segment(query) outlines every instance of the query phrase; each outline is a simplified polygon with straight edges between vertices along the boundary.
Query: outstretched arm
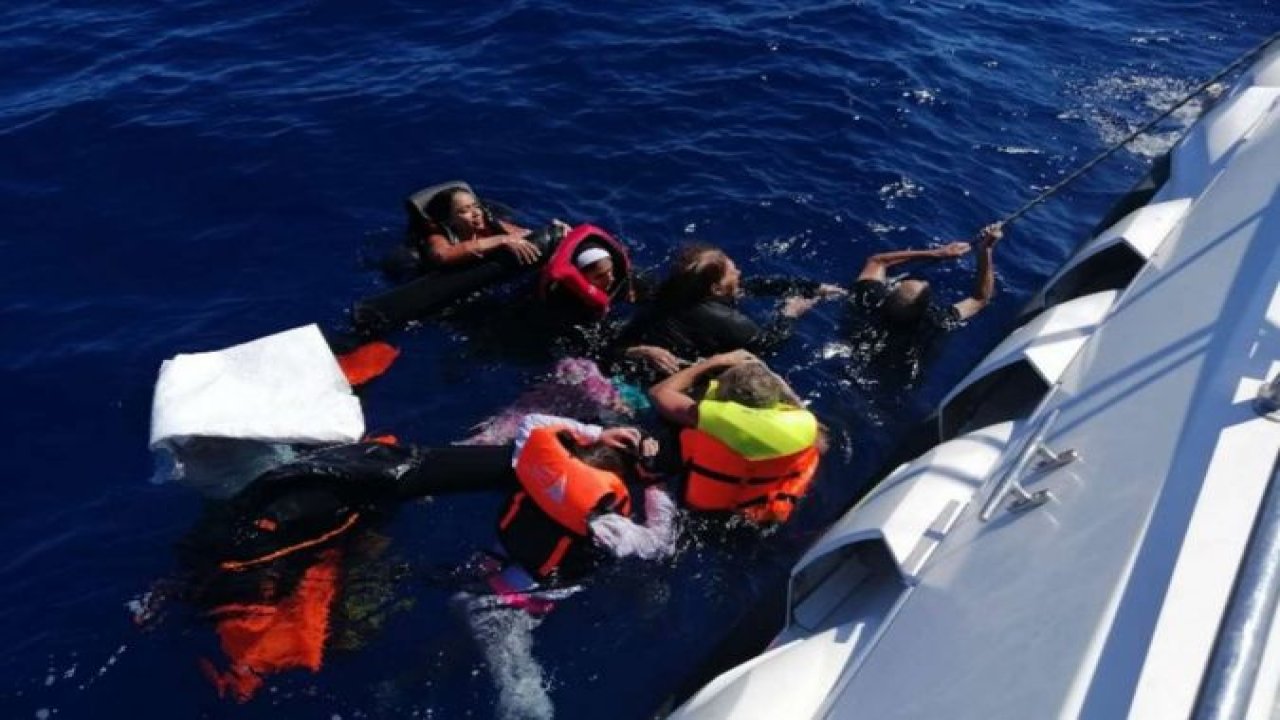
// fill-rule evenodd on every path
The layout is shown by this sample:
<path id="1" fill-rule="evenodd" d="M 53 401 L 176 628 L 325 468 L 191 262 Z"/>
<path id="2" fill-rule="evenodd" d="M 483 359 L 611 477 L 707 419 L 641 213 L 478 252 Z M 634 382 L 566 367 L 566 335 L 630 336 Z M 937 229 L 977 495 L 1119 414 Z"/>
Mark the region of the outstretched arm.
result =
<path id="1" fill-rule="evenodd" d="M 883 282 L 887 279 L 887 269 L 906 262 L 921 260 L 933 260 L 958 258 L 970 251 L 970 244 L 963 242 L 954 242 L 941 247 L 927 250 L 902 250 L 876 254 L 868 258 L 857 280 L 875 280 Z"/>
<path id="2" fill-rule="evenodd" d="M 510 250 L 521 264 L 528 264 L 537 260 L 540 254 L 536 246 L 526 240 L 527 230 L 503 221 L 499 221 L 504 233 L 451 244 L 443 234 L 431 234 L 427 239 L 428 250 L 433 260 L 442 265 L 450 265 L 471 260 L 479 256 L 483 256 L 504 247 Z"/>
<path id="3" fill-rule="evenodd" d="M 729 368 L 745 362 L 759 361 L 755 356 L 744 350 L 720 354 L 698 362 L 673 374 L 664 380 L 651 387 L 648 393 L 651 401 L 662 417 L 670 422 L 685 427 L 696 427 L 698 421 L 696 400 L 686 393 L 702 375 L 714 370 Z"/>
<path id="4" fill-rule="evenodd" d="M 1002 236 L 1002 226 L 997 223 L 984 227 L 980 234 L 980 247 L 978 251 L 978 267 L 973 291 L 969 297 L 953 305 L 960 320 L 968 320 L 987 306 L 995 293 L 995 278 L 993 258 L 994 248 Z"/>

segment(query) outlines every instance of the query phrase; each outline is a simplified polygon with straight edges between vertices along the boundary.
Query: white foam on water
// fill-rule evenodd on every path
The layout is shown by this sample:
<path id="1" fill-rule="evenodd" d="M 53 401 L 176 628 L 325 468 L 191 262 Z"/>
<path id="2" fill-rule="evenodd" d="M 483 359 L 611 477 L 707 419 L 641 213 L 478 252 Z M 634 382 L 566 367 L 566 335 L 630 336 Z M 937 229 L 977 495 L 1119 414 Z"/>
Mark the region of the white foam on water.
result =
<path id="1" fill-rule="evenodd" d="M 820 349 L 820 356 L 822 359 L 845 358 L 849 358 L 853 356 L 853 347 L 847 343 L 839 342 L 829 342 Z"/>
<path id="2" fill-rule="evenodd" d="M 789 255 L 796 249 L 797 243 L 802 243 L 805 236 L 809 234 L 807 230 L 798 234 L 766 240 L 756 244 L 757 256 L 762 257 L 780 257 Z"/>
<path id="3" fill-rule="evenodd" d="M 878 195 L 884 203 L 885 207 L 890 208 L 895 206 L 895 201 L 901 199 L 913 199 L 919 197 L 923 190 L 922 186 L 906 176 L 902 176 L 899 180 L 882 186 L 878 191 Z"/>
<path id="4" fill-rule="evenodd" d="M 997 146 L 997 151 L 1004 154 L 1015 155 L 1037 155 L 1044 154 L 1042 150 L 1035 148 L 1016 146 Z"/>
<path id="5" fill-rule="evenodd" d="M 497 606 L 485 607 L 489 598 L 479 597 L 468 603 L 465 612 L 474 637 L 481 650 L 498 693 L 495 716 L 503 720 L 549 720 L 554 717 L 554 708 L 549 694 L 550 684 L 543 669 L 533 654 L 533 631 L 542 621 L 519 609 Z M 478 667 L 473 674 L 481 672 Z"/>
<path id="6" fill-rule="evenodd" d="M 913 99 L 919 105 L 931 105 L 935 104 L 937 100 L 936 89 L 924 88 L 913 90 L 907 92 L 903 92 L 902 96 Z"/>
<path id="7" fill-rule="evenodd" d="M 1058 119 L 1083 121 L 1096 131 L 1105 146 L 1115 144 L 1187 96 L 1198 85 L 1193 81 L 1174 77 L 1127 74 L 1117 74 L 1100 78 L 1073 91 L 1083 102 L 1083 106 L 1059 112 Z M 1142 158 L 1156 158 L 1169 151 L 1185 131 L 1203 113 L 1206 101 L 1220 95 L 1226 86 L 1216 83 L 1200 96 L 1188 101 L 1152 130 L 1130 142 L 1126 147 L 1127 152 Z"/>
<path id="8" fill-rule="evenodd" d="M 879 235 L 887 234 L 895 232 L 901 232 L 906 230 L 906 226 L 900 225 L 892 225 L 870 221 L 866 223 L 867 229 L 873 233 Z"/>

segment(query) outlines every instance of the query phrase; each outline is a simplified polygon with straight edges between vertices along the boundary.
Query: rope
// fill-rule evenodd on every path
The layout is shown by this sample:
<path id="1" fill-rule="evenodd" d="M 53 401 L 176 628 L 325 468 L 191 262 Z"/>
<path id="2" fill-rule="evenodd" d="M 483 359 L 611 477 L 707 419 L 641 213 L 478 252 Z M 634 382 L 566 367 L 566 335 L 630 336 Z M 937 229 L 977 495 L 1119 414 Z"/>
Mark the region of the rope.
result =
<path id="1" fill-rule="evenodd" d="M 1191 100 L 1219 81 L 1225 76 L 1266 49 L 1271 44 L 1280 38 L 1280 32 L 1276 32 L 1256 46 L 1239 57 L 1186 95 L 1175 104 L 1078 169 L 999 221 L 999 225 L 1008 225 L 1036 206 L 1040 204 L 1101 162 L 1149 130 Z"/>

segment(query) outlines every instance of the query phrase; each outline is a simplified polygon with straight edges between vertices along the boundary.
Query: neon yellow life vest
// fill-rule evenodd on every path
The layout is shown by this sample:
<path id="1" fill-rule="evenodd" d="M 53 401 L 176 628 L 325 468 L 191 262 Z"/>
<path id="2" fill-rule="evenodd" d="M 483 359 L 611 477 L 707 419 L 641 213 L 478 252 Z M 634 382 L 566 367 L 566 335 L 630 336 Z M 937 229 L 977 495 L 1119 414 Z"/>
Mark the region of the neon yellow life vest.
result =
<path id="1" fill-rule="evenodd" d="M 704 398 L 698 405 L 698 429 L 712 436 L 747 460 L 766 460 L 795 454 L 814 445 L 817 439 L 818 425 L 816 417 L 806 409 L 781 402 L 769 408 L 752 408 L 733 402 L 716 400 L 717 385 L 713 380 Z"/>

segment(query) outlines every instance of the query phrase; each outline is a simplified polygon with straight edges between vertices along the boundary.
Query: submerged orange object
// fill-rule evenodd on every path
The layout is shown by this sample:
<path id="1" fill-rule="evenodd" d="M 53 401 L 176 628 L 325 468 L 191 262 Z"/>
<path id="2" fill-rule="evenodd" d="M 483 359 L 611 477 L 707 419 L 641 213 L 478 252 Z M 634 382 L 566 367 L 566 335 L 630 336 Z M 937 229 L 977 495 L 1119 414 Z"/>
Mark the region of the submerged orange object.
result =
<path id="1" fill-rule="evenodd" d="M 374 341 L 363 345 L 348 353 L 336 357 L 340 367 L 351 386 L 358 386 L 384 374 L 401 352 L 395 347 L 383 341 Z"/>
<path id="2" fill-rule="evenodd" d="M 320 553 L 316 563 L 307 569 L 291 594 L 274 602 L 225 604 L 216 608 L 211 613 L 217 620 L 217 631 L 222 649 L 231 663 L 228 670 L 221 672 L 208 660 L 201 660 L 201 667 L 217 689 L 220 697 L 233 696 L 238 702 L 247 702 L 263 685 L 265 676 L 292 669 L 307 669 L 315 673 L 322 667 L 325 644 L 328 637 L 331 605 L 338 589 L 341 551 L 335 548 Z"/>

